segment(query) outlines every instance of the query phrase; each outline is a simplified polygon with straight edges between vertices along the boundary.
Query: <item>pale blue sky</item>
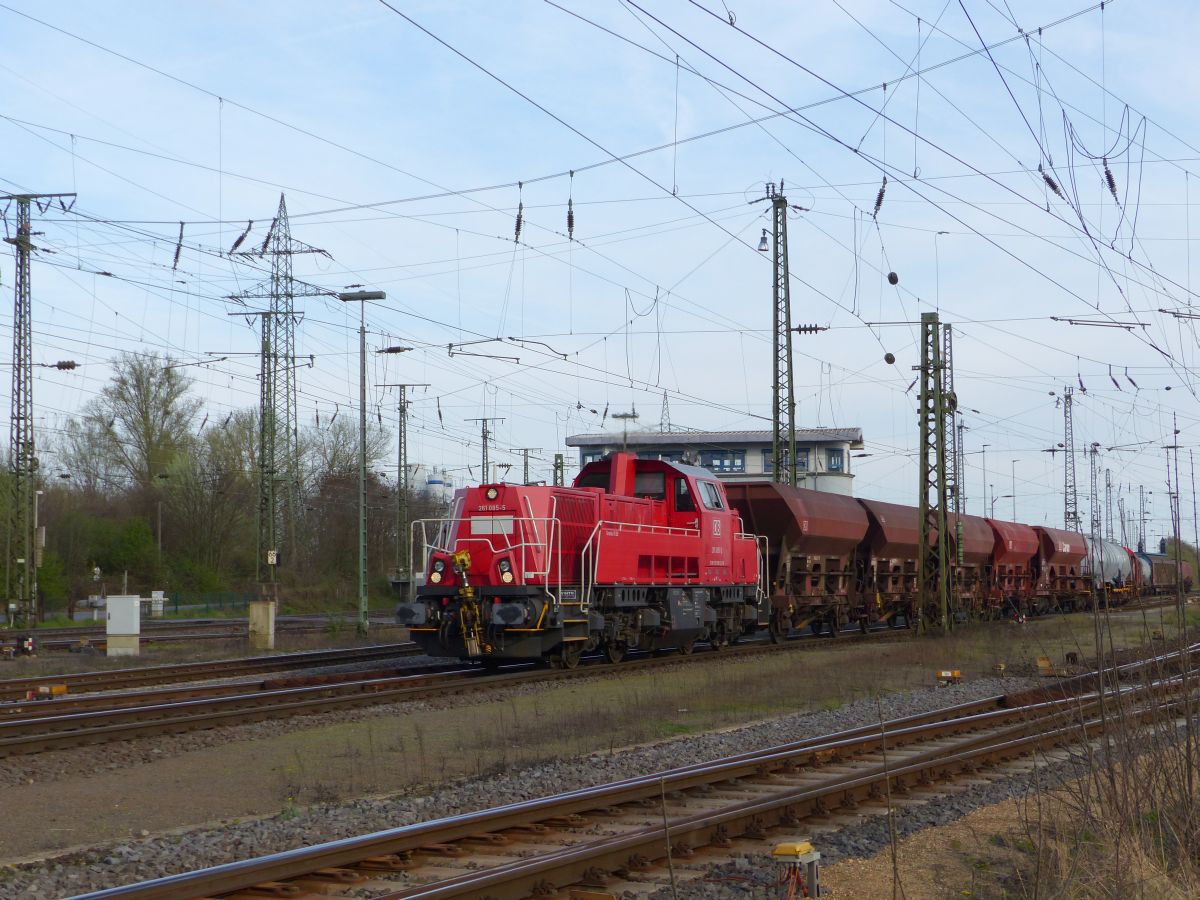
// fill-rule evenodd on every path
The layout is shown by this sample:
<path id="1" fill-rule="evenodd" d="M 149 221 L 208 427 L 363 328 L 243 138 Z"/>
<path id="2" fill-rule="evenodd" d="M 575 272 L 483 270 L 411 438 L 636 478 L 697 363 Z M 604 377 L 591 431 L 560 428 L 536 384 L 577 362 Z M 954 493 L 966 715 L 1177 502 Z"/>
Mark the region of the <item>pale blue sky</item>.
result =
<path id="1" fill-rule="evenodd" d="M 39 370 L 36 397 L 43 445 L 103 384 L 116 351 L 148 347 L 185 359 L 256 349 L 255 335 L 222 297 L 255 284 L 261 274 L 222 255 L 251 218 L 259 242 L 284 189 L 296 237 L 333 255 L 296 259 L 297 275 L 327 289 L 358 283 L 388 291 L 388 301 L 367 309 L 372 347 L 404 340 L 417 351 L 372 361 L 371 413 L 394 417 L 394 398 L 373 385 L 403 380 L 433 384 L 413 407 L 413 460 L 478 473 L 478 435 L 466 418 L 499 415 L 498 447 L 544 447 L 541 475 L 566 435 L 600 428 L 595 410 L 636 410 L 656 427 L 664 389 L 676 424 L 713 429 L 766 427 L 770 409 L 770 261 L 754 250 L 765 219 L 762 182 L 785 178 L 791 202 L 810 209 L 790 221 L 795 317 L 831 330 L 796 340 L 801 423 L 862 426 L 871 457 L 855 460 L 856 493 L 901 502 L 915 501 L 915 328 L 863 324 L 912 320 L 936 306 L 957 329 L 957 384 L 968 427 L 969 511 L 981 512 L 984 478 L 1009 495 L 1014 458 L 1020 519 L 1060 522 L 1061 458 L 1041 452 L 1061 439 L 1061 416 L 1048 392 L 1082 379 L 1089 390 L 1077 405 L 1077 442 L 1138 447 L 1105 455 L 1116 483 L 1155 491 L 1153 532 L 1167 527 L 1164 445 L 1176 413 L 1185 448 L 1199 436 L 1193 324 L 1157 311 L 1189 306 L 1188 206 L 1200 165 L 1195 123 L 1197 10 L 1189 3 L 1115 1 L 1091 10 L 1082 2 L 902 0 L 785 2 L 401 3 L 393 6 L 530 98 L 519 97 L 380 3 L 109 3 L 6 0 L 0 6 L 0 190 L 78 191 L 78 213 L 38 216 L 47 253 L 35 263 L 35 357 L 85 362 L 74 375 Z M 357 395 L 357 312 L 319 298 L 300 302 L 299 353 L 316 355 L 316 368 L 301 370 L 301 421 L 351 409 Z M 214 416 L 257 402 L 256 363 L 250 356 L 191 371 Z M 523 346 L 481 345 L 521 362 L 446 355 L 460 337 L 527 337 Z M 1134 332 L 1053 322 L 1050 316 L 1146 322 Z M 920 69 L 976 51 L 985 42 L 1019 39 L 904 80 L 920 48 Z M 628 154 L 727 128 L 724 132 L 613 164 L 608 153 Z M 1047 190 L 1037 166 L 1053 171 L 1070 203 Z M 830 100 L 809 110 L 748 125 L 749 118 Z M 171 271 L 179 220 L 187 221 L 179 271 Z M 565 241 L 567 197 L 575 201 L 575 243 Z M 512 243 L 517 202 L 524 202 L 523 244 Z M 871 216 L 884 171 L 890 182 L 877 222 Z M 1118 207 L 1103 180 L 1105 155 L 1121 200 Z M 0 341 L 11 335 L 11 307 L 0 308 Z M 12 259 L 2 258 L 0 279 L 11 290 Z"/>

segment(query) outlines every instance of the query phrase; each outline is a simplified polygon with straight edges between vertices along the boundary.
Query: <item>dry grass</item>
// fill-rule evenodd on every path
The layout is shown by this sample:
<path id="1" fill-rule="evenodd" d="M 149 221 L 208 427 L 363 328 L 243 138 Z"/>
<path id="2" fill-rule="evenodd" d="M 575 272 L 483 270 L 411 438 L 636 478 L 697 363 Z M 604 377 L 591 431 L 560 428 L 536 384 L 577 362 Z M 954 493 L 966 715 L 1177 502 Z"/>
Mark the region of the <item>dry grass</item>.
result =
<path id="1" fill-rule="evenodd" d="M 1090 620 L 1083 616 L 1044 618 L 1021 626 L 998 623 L 965 626 L 948 639 L 887 640 L 744 657 L 700 651 L 708 658 L 644 673 L 631 669 L 593 678 L 485 694 L 479 703 L 460 699 L 441 709 L 414 709 L 401 716 L 295 734 L 289 740 L 303 744 L 281 768 L 279 796 L 305 800 L 428 784 L 459 776 L 484 776 L 548 760 L 582 758 L 623 747 L 752 723 L 792 713 L 836 709 L 858 699 L 932 686 L 936 668 L 960 668 L 966 678 L 991 675 L 996 662 L 1005 661 L 1010 674 L 1030 674 L 1039 655 L 1049 655 L 1060 664 L 1067 652 L 1082 653 Z M 1114 646 L 1137 646 L 1148 629 L 1133 619 L 1114 628 Z M 1168 639 L 1175 632 L 1164 623 Z"/>
<path id="2" fill-rule="evenodd" d="M 1016 868 L 1024 896 L 1034 898 L 1066 897 L 1093 900 L 1104 898 L 1194 898 L 1200 896 L 1200 749 L 1196 733 L 1199 709 L 1194 696 L 1178 705 L 1157 702 L 1135 709 L 1129 702 L 1114 702 L 1106 712 L 1109 726 L 1100 746 L 1079 767 L 1079 776 L 1048 796 L 1034 795 L 1025 806 L 1022 817 L 1026 858 Z"/>

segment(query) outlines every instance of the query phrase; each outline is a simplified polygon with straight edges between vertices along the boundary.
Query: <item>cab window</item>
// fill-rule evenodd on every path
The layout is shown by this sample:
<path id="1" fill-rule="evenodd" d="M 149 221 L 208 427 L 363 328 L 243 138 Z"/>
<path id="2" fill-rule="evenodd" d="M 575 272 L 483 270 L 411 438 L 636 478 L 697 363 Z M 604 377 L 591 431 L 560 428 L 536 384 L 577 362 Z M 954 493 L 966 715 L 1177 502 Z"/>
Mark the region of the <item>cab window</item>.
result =
<path id="1" fill-rule="evenodd" d="M 721 495 L 720 489 L 715 483 L 707 481 L 700 481 L 699 486 L 702 502 L 707 509 L 713 509 L 718 510 L 724 508 Z"/>
<path id="2" fill-rule="evenodd" d="M 603 470 L 589 473 L 578 479 L 575 486 L 580 488 L 587 487 L 598 487 L 607 489 L 610 475 L 608 471 Z"/>
<path id="3" fill-rule="evenodd" d="M 665 480 L 665 472 L 642 472 L 635 475 L 635 496 L 658 500 L 664 500 L 666 495 Z"/>
<path id="4" fill-rule="evenodd" d="M 683 478 L 680 478 L 675 481 L 675 510 L 678 512 L 695 512 L 696 508 L 687 480 Z"/>

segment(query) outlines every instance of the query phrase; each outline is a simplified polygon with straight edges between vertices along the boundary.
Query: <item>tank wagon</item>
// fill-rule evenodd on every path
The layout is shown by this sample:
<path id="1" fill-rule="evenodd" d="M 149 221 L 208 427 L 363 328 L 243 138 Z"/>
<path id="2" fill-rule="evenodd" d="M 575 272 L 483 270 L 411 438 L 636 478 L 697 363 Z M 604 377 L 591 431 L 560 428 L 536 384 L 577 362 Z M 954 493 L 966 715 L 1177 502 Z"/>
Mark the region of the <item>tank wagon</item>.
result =
<path id="1" fill-rule="evenodd" d="M 1128 549 L 1117 543 L 1106 540 L 1095 542 L 1089 537 L 1085 536 L 1086 555 L 1082 564 L 1081 571 L 1096 591 L 1108 597 L 1110 603 L 1123 601 L 1136 594 L 1138 581 L 1135 575 L 1135 555 Z"/>
<path id="2" fill-rule="evenodd" d="M 739 514 L 730 507 L 724 485 L 705 469 L 618 453 L 584 467 L 571 487 L 487 484 L 458 491 L 449 518 L 414 522 L 414 532 L 427 562 L 426 581 L 412 602 L 401 602 L 395 615 L 428 654 L 490 661 L 542 659 L 572 668 L 583 653 L 600 649 L 615 663 L 631 649 L 675 648 L 687 654 L 699 639 L 717 648 L 768 622 L 761 574 L 759 538 L 744 532 Z"/>
<path id="3" fill-rule="evenodd" d="M 413 599 L 399 603 L 395 618 L 429 654 L 498 663 L 507 660 L 546 659 L 555 665 L 573 667 L 585 652 L 600 650 L 614 663 L 631 650 L 677 649 L 687 654 L 701 641 L 716 649 L 764 627 L 776 641 L 805 630 L 835 634 L 849 626 L 913 624 L 917 618 L 920 524 L 917 508 L 764 482 L 724 484 L 706 469 L 618 452 L 584 467 L 571 487 L 486 484 L 457 491 L 448 518 L 414 522 L 414 538 L 426 562 L 425 580 Z M 1190 590 L 1193 572 L 1163 554 L 1136 553 L 1106 540 L 1093 547 L 1081 533 L 987 518 L 950 515 L 944 537 L 931 532 L 930 541 L 946 540 L 951 553 L 952 600 L 956 619 L 1026 616 L 1090 605 L 1101 593 L 1114 603 L 1141 594 L 1174 592 L 1177 578 Z"/>

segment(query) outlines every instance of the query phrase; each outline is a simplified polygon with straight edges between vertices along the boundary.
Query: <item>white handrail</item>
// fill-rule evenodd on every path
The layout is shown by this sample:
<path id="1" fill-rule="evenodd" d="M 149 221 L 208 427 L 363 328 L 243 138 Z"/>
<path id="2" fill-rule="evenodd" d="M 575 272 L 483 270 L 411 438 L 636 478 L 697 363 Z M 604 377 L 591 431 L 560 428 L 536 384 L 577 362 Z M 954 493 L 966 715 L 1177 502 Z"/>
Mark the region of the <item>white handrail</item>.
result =
<path id="1" fill-rule="evenodd" d="M 549 582 L 553 580 L 560 597 L 562 586 L 562 573 L 561 532 L 553 527 L 556 520 L 549 517 L 510 517 L 504 516 L 496 518 L 512 518 L 514 533 L 524 522 L 533 525 L 534 540 L 511 541 L 511 534 L 460 535 L 453 526 L 462 522 L 483 521 L 489 517 L 468 517 L 457 516 L 448 518 L 415 519 L 411 524 L 414 540 L 419 529 L 423 552 L 423 568 L 427 568 L 430 555 L 437 551 L 450 554 L 461 544 L 479 543 L 485 545 L 492 554 L 499 552 L 519 552 L 520 570 L 523 574 L 545 578 L 543 589 L 557 606 L 558 598 L 549 591 Z M 530 556 L 526 551 L 539 548 L 544 554 L 550 554 L 552 545 L 556 558 L 557 577 L 552 579 L 548 562 L 545 571 L 534 570 L 529 566 Z M 437 525 L 437 534 L 433 542 L 429 541 L 426 525 Z M 536 527 L 539 522 L 546 523 L 546 541 L 541 540 Z M 492 539 L 503 536 L 505 544 L 498 546 Z M 452 549 L 449 545 L 452 538 L 456 546 Z"/>

